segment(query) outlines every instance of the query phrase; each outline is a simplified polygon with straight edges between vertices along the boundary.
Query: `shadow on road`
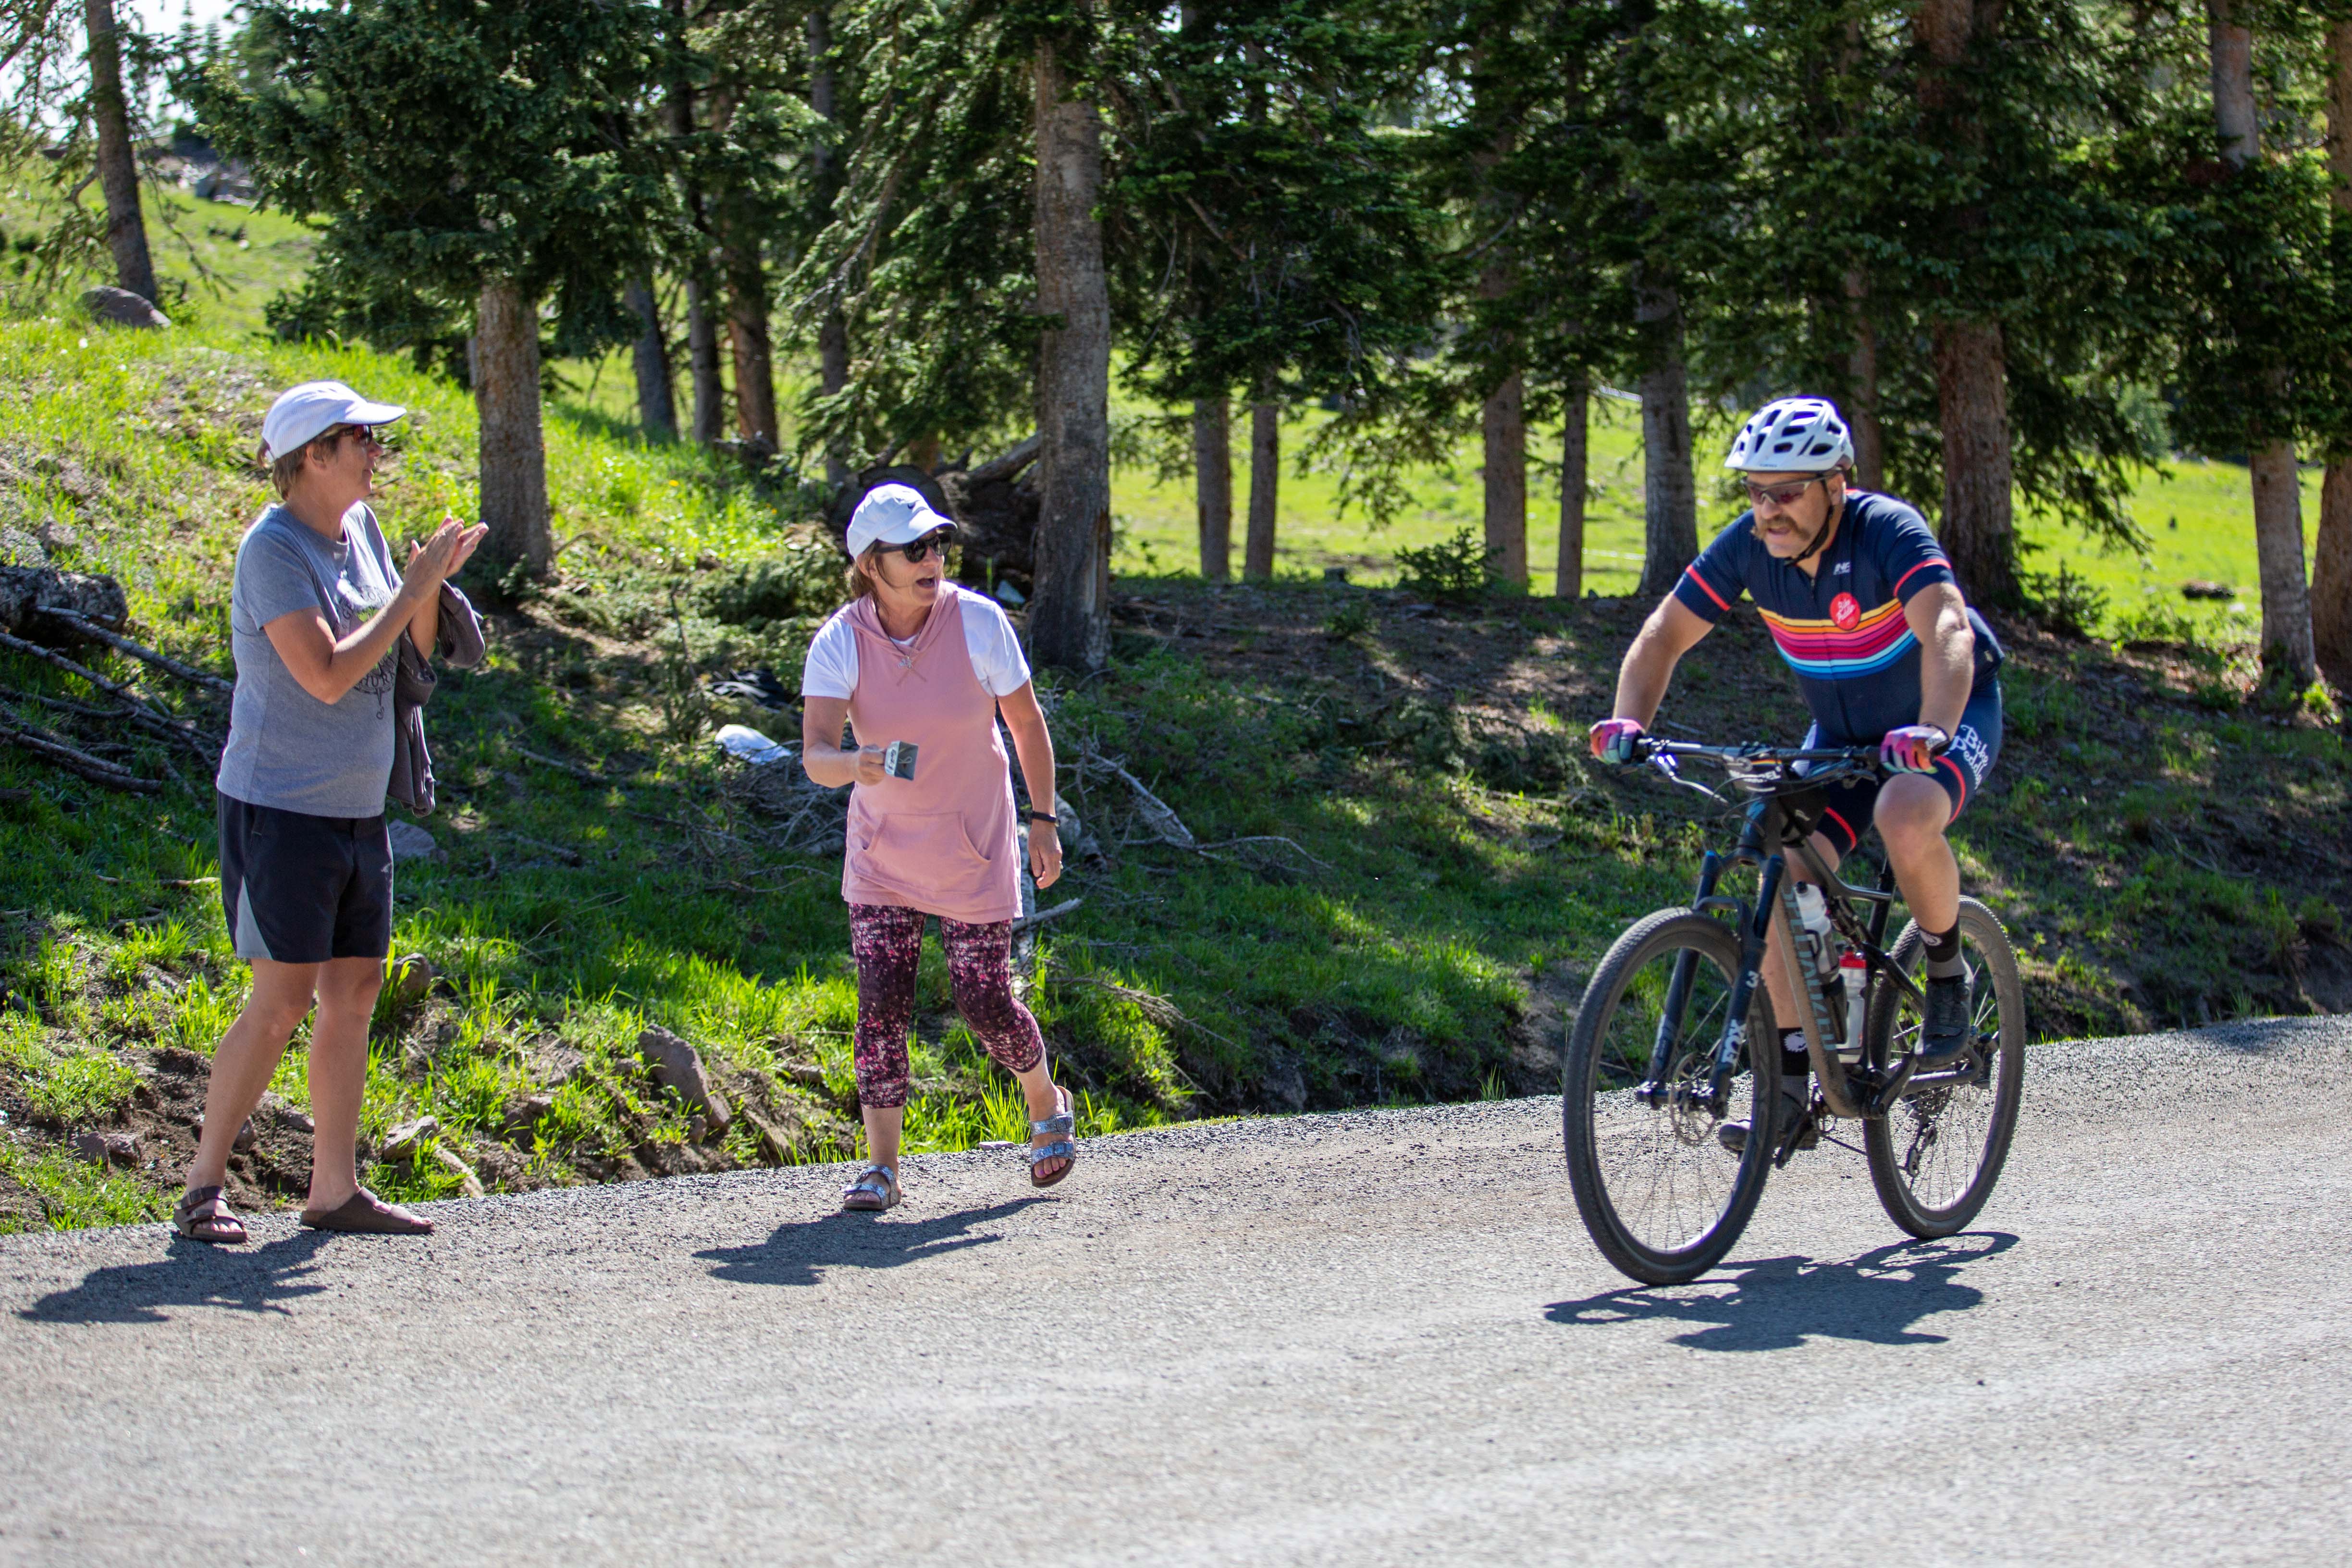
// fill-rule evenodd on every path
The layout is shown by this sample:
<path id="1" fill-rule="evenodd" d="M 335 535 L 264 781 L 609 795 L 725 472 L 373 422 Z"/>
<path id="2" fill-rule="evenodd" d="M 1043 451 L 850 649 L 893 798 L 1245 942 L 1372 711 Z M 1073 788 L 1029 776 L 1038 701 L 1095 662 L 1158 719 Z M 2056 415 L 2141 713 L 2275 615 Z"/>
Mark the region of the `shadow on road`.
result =
<path id="1" fill-rule="evenodd" d="M 2019 1238 L 2003 1233 L 1984 1233 L 1889 1246 L 1844 1262 L 1822 1262 L 1792 1256 L 1731 1267 L 1727 1278 L 1711 1277 L 1680 1287 L 1635 1287 L 1549 1306 L 1547 1320 L 1567 1325 L 1600 1326 L 1633 1321 L 1678 1321 L 1698 1325 L 1672 1342 L 1693 1348 L 1726 1352 L 1752 1352 L 1792 1348 L 1811 1337 L 1888 1344 L 1939 1343 L 1947 1337 L 1915 1328 L 1924 1318 L 1976 1307 L 1984 1293 L 1957 1279 L 1960 1269 L 2010 1249 Z"/>
<path id="2" fill-rule="evenodd" d="M 975 1226 L 1009 1216 L 1040 1199 L 1022 1199 L 925 1220 L 899 1221 L 871 1214 L 838 1214 L 815 1220 L 785 1224 L 763 1245 L 700 1251 L 696 1257 L 714 1262 L 713 1279 L 763 1285 L 808 1286 L 818 1283 L 825 1268 L 891 1268 L 1003 1239 L 992 1233 L 971 1234 Z"/>
<path id="3" fill-rule="evenodd" d="M 305 1230 L 293 1237 L 251 1247 L 225 1247 L 175 1237 L 167 1259 L 95 1269 L 74 1287 L 45 1296 L 16 1315 L 29 1321 L 90 1323 L 162 1323 L 169 1321 L 164 1310 L 176 1307 L 212 1307 L 242 1311 L 286 1311 L 285 1302 L 321 1292 L 326 1287 L 306 1281 L 316 1256 L 331 1238 L 324 1233 Z"/>

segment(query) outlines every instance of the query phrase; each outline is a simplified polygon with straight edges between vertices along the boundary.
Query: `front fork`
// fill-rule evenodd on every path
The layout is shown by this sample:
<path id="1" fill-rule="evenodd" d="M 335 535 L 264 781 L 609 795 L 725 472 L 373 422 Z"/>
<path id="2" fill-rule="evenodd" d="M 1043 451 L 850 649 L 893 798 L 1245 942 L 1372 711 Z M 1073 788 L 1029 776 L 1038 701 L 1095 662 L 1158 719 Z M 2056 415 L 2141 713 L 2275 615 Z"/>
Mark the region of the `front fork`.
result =
<path id="1" fill-rule="evenodd" d="M 1783 859 L 1776 854 L 1764 860 L 1759 902 L 1751 910 L 1738 900 L 1717 897 L 1716 890 L 1727 860 L 1718 852 L 1706 852 L 1691 907 L 1697 911 L 1722 908 L 1735 913 L 1741 938 L 1741 960 L 1724 1030 L 1717 1044 L 1708 1080 L 1706 1102 L 1711 1114 L 1718 1120 L 1727 1111 L 1729 1083 L 1746 1043 L 1748 1015 L 1759 977 L 1770 910 L 1783 875 Z M 1674 1086 L 1668 1079 L 1675 1044 L 1679 1040 L 1698 955 L 1687 950 L 1677 955 L 1661 1014 L 1644 1080 L 1635 1090 L 1636 1100 L 1646 1104 L 1664 1104 L 1673 1097 Z"/>

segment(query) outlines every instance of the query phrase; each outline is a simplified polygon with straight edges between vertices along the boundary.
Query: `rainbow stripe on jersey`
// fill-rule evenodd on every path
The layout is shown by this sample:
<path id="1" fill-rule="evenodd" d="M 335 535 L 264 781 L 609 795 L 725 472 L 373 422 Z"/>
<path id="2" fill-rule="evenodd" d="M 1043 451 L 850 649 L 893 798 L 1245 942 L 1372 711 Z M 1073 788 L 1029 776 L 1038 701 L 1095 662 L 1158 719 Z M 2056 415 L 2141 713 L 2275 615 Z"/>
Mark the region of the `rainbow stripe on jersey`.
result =
<path id="1" fill-rule="evenodd" d="M 1893 599 L 1863 614 L 1853 629 L 1841 629 L 1832 621 L 1788 617 L 1759 607 L 1760 614 L 1783 658 L 1803 678 L 1834 681 L 1867 678 L 1897 664 L 1918 646 L 1904 616 L 1900 600 Z"/>

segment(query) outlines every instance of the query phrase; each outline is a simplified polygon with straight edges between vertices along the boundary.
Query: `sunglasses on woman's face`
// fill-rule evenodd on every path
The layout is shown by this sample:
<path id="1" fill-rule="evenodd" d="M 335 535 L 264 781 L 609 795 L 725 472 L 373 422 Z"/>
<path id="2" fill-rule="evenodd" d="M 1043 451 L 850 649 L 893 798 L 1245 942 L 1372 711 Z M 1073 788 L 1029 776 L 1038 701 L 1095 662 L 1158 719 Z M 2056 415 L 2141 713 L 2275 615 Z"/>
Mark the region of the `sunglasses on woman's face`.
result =
<path id="1" fill-rule="evenodd" d="M 1751 505 L 1759 505 L 1768 500 L 1779 508 L 1785 509 L 1794 505 L 1812 485 L 1822 481 L 1827 475 L 1817 475 L 1800 482 L 1762 488 L 1751 482 L 1743 481 Z"/>
<path id="2" fill-rule="evenodd" d="M 950 528 L 942 528 L 906 544 L 883 544 L 877 547 L 882 551 L 902 553 L 909 563 L 919 563 L 928 558 L 935 548 L 942 553 L 954 542 L 954 531 Z"/>

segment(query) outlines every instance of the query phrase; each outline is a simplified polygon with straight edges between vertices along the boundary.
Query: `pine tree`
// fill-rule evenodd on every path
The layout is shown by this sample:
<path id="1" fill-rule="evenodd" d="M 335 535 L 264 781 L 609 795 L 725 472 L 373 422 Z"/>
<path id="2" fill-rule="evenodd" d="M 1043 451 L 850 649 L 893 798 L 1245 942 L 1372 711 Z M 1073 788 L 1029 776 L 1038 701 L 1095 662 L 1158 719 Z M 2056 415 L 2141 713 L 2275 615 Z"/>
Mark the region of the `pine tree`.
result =
<path id="1" fill-rule="evenodd" d="M 534 574 L 552 562 L 540 428 L 541 302 L 551 300 L 572 342 L 626 342 L 634 333 L 618 290 L 649 261 L 644 215 L 665 210 L 659 165 L 620 129 L 653 79 L 656 14 L 635 5 L 585 6 L 531 0 L 488 8 L 465 0 L 357 0 L 331 11 L 262 0 L 253 14 L 254 46 L 268 68 L 255 81 L 219 63 L 182 83 L 221 147 L 249 163 L 268 201 L 325 224 L 310 298 L 316 312 L 392 336 L 430 336 L 438 325 L 471 314 L 472 378 L 480 421 L 481 500 L 488 557 Z"/>

